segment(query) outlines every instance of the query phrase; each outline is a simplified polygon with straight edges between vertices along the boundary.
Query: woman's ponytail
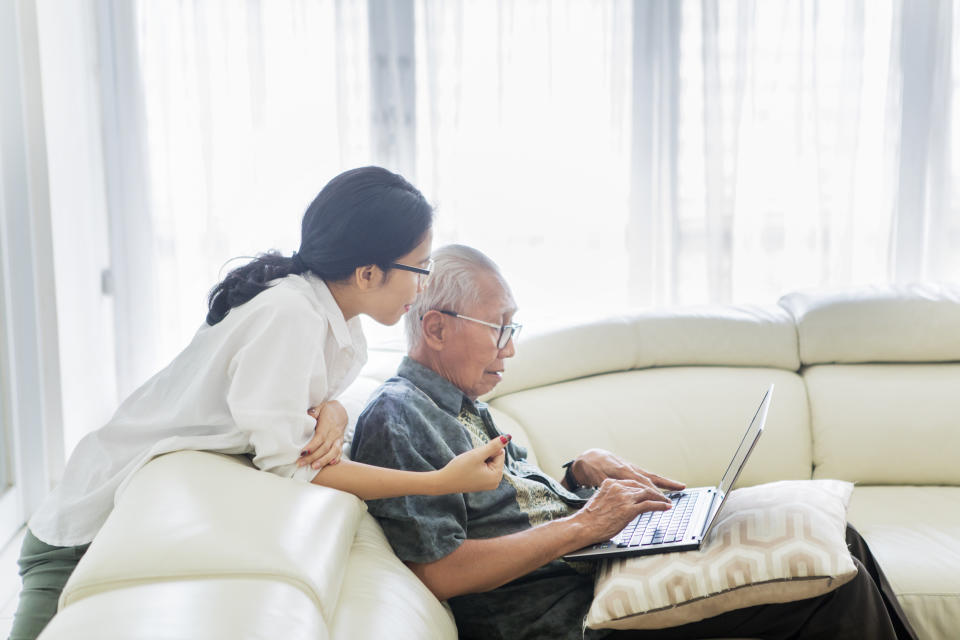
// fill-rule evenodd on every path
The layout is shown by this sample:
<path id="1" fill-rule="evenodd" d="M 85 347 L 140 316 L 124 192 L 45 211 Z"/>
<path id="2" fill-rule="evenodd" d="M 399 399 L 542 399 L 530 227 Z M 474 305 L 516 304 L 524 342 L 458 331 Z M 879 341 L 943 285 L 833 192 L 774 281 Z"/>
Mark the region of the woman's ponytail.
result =
<path id="1" fill-rule="evenodd" d="M 273 250 L 260 255 L 250 262 L 229 272 L 222 282 L 217 284 L 209 294 L 206 321 L 210 327 L 222 321 L 231 308 L 238 306 L 248 301 L 267 288 L 270 281 L 293 274 L 300 274 L 308 270 L 300 257 L 295 253 L 290 257 L 285 257 Z"/>
<path id="2" fill-rule="evenodd" d="M 290 275 L 311 272 L 326 281 L 337 281 L 349 277 L 357 267 L 374 264 L 387 271 L 396 259 L 412 251 L 423 239 L 432 224 L 433 209 L 420 192 L 401 176 L 379 167 L 364 167 L 344 172 L 332 179 L 320 192 L 308 208 L 302 220 L 300 250 L 288 258 L 273 250 L 262 254 L 249 263 L 232 271 L 210 291 L 206 323 L 212 326 L 224 319 L 231 309 L 247 302 L 269 287 L 271 281 Z"/>

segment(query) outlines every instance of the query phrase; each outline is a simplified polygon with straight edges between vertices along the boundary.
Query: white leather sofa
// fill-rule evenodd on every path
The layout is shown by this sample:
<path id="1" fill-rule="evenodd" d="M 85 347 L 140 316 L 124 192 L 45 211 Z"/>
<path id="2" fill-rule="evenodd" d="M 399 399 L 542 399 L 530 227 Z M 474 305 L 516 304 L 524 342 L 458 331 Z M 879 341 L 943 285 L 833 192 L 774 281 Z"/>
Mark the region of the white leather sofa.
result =
<path id="1" fill-rule="evenodd" d="M 490 405 L 499 426 L 525 444 L 543 467 L 560 477 L 561 464 L 586 448 L 603 447 L 691 485 L 715 484 L 768 384 L 777 385 L 765 432 L 740 481 L 744 486 L 782 479 L 837 478 L 857 482 L 848 516 L 871 546 L 921 638 L 956 638 L 960 627 L 960 288 L 917 287 L 819 295 L 791 294 L 770 307 L 734 307 L 656 312 L 604 320 L 524 339 Z M 119 499 L 118 506 L 66 587 L 59 612 L 42 639 L 182 638 L 456 638 L 456 629 L 448 612 L 392 554 L 378 526 L 355 497 L 254 471 L 242 460 L 208 453 L 182 452 L 161 457 L 142 469 Z M 350 393 L 355 408 L 394 367 L 397 358 L 375 359 Z"/>

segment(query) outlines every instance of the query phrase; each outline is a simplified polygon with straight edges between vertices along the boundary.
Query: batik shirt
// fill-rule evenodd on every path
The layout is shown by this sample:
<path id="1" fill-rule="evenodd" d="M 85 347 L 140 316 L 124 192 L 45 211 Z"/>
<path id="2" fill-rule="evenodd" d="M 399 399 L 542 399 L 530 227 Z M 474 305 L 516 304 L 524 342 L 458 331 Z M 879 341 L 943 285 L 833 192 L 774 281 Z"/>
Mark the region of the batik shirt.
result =
<path id="1" fill-rule="evenodd" d="M 568 491 L 540 468 L 528 462 L 526 449 L 511 442 L 505 449 L 506 458 L 503 478 L 496 490 L 436 496 L 406 496 L 367 502 L 370 513 L 379 520 L 394 551 L 404 562 L 429 563 L 451 554 L 466 540 L 505 536 L 572 514 L 586 502 L 584 497 Z M 357 462 L 413 471 L 428 471 L 442 468 L 454 457 L 501 435 L 484 403 L 472 401 L 447 379 L 407 357 L 403 360 L 396 376 L 383 383 L 358 420 L 350 456 Z M 461 638 L 581 638 L 581 623 L 592 598 L 592 576 L 580 566 L 575 568 L 558 559 L 496 590 L 456 597 L 450 600 Z"/>

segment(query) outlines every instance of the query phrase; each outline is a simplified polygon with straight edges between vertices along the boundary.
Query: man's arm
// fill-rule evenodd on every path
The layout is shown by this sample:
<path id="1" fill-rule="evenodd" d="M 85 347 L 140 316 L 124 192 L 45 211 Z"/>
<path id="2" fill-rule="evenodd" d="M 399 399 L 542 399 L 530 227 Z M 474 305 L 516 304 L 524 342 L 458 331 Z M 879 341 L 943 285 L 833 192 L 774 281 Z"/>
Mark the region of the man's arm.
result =
<path id="1" fill-rule="evenodd" d="M 451 416 L 445 424 L 442 411 L 432 403 L 418 402 L 421 394 L 415 391 L 408 393 L 410 387 L 403 378 L 387 381 L 373 397 L 359 418 L 351 449 L 351 458 L 357 462 L 411 472 L 432 472 L 443 468 L 459 454 L 473 450 L 473 444 L 463 427 Z M 368 512 L 377 519 L 396 554 L 403 560 L 427 562 L 442 558 L 457 548 L 467 536 L 467 505 L 463 492 L 436 496 L 412 495 L 367 502 Z"/>
<path id="2" fill-rule="evenodd" d="M 460 595 L 491 590 L 526 574 L 569 552 L 612 537 L 639 513 L 652 510 L 668 510 L 671 502 L 655 489 L 630 480 L 618 481 L 608 479 L 603 481 L 599 490 L 577 514 L 541 525 L 531 529 L 496 538 L 466 540 L 453 552 L 432 563 L 406 563 L 439 600 L 443 600 Z"/>

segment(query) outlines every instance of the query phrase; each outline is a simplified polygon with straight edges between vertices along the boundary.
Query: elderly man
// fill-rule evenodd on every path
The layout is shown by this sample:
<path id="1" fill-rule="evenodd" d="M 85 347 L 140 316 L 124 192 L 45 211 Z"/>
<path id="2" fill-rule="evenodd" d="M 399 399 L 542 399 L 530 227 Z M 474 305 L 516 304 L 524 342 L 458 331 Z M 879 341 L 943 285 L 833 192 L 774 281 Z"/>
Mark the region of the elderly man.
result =
<path id="1" fill-rule="evenodd" d="M 647 472 L 603 450 L 590 450 L 573 461 L 562 485 L 527 460 L 525 450 L 511 442 L 502 480 L 497 489 L 481 493 L 406 497 L 368 502 L 369 510 L 381 524 L 395 552 L 440 600 L 449 600 L 462 638 L 504 639 L 537 638 L 578 638 L 593 595 L 592 567 L 566 564 L 561 555 L 613 536 L 641 511 L 669 509 L 669 501 L 658 488 L 681 489 L 683 484 Z M 510 290 L 495 264 L 477 250 L 455 245 L 437 251 L 430 285 L 407 315 L 409 350 L 396 375 L 379 389 L 358 421 L 351 452 L 354 460 L 387 467 L 421 471 L 439 469 L 453 457 L 500 434 L 484 404 L 476 399 L 496 386 L 515 348 L 512 337 L 520 327 L 512 322 L 517 308 Z M 875 569 L 873 578 L 861 564 L 856 579 L 824 596 L 794 603 L 750 607 L 673 629 L 644 632 L 587 631 L 586 637 L 693 638 L 729 635 L 770 637 L 879 638 L 912 637 L 895 602 L 882 597 L 874 581 L 883 579 Z M 600 487 L 573 492 L 577 485 Z"/>

